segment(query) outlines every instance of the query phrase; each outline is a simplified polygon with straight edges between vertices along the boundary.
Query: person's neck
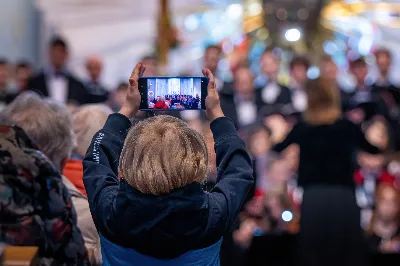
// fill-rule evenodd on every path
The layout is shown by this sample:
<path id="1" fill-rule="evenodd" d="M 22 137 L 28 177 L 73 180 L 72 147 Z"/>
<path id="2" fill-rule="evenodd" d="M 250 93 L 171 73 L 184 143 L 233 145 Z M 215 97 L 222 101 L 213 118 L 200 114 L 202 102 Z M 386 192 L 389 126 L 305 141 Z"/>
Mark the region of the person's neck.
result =
<path id="1" fill-rule="evenodd" d="M 64 66 L 54 66 L 53 64 L 52 69 L 55 71 L 64 71 Z"/>
<path id="2" fill-rule="evenodd" d="M 388 73 L 382 72 L 381 72 L 376 82 L 379 84 L 385 85 L 390 83 L 389 81 L 389 77 Z"/>
<path id="3" fill-rule="evenodd" d="M 360 90 L 365 91 L 368 87 L 365 83 L 364 81 L 357 81 L 357 88 Z"/>
<path id="4" fill-rule="evenodd" d="M 398 222 L 395 220 L 386 221 L 382 219 L 376 219 L 374 223 L 373 230 L 375 234 L 382 238 L 391 237 L 395 235 L 397 230 L 398 230 Z"/>
<path id="5" fill-rule="evenodd" d="M 278 83 L 277 80 L 277 75 L 269 75 L 267 76 L 268 78 L 268 82 L 271 83 Z"/>
<path id="6" fill-rule="evenodd" d="M 295 79 L 291 79 L 291 88 L 293 89 L 300 90 L 304 90 L 305 86 L 305 83 L 307 82 L 303 81 L 299 81 Z"/>
<path id="7" fill-rule="evenodd" d="M 96 77 L 90 77 L 90 82 L 97 84 L 101 83 L 100 82 L 100 78 Z"/>
<path id="8" fill-rule="evenodd" d="M 237 93 L 236 96 L 239 100 L 244 101 L 248 101 L 253 99 L 254 95 L 253 93 L 247 93 L 239 92 L 241 93 Z"/>

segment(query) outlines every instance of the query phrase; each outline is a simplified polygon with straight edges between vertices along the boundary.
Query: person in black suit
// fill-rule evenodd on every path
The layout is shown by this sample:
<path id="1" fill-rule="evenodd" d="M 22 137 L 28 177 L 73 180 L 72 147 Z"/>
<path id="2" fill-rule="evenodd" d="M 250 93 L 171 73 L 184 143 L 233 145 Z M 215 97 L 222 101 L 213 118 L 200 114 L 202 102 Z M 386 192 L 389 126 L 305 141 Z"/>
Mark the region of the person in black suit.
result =
<path id="1" fill-rule="evenodd" d="M 254 78 L 248 67 L 242 66 L 235 72 L 234 80 L 233 93 L 221 92 L 220 95 L 221 107 L 227 117 L 231 118 L 234 121 L 236 128 L 241 129 L 239 128 L 244 127 L 254 123 L 258 115 L 255 91 L 253 83 Z"/>
<path id="2" fill-rule="evenodd" d="M 372 85 L 373 90 L 380 94 L 384 101 L 388 109 L 391 120 L 392 127 L 394 128 L 396 139 L 396 149 L 400 150 L 400 89 L 391 83 L 389 79 L 389 74 L 392 63 L 392 55 L 390 51 L 384 48 L 380 48 L 375 52 L 376 62 L 380 75 L 373 86 Z"/>
<path id="3" fill-rule="evenodd" d="M 336 64 L 330 56 L 323 56 L 320 61 L 319 63 L 320 73 L 320 77 L 327 81 L 328 83 L 333 85 L 334 86 L 339 90 L 341 99 L 341 103 L 342 111 L 346 111 L 349 107 L 349 100 L 351 96 L 351 94 L 343 90 L 338 83 L 337 79 L 338 75 L 338 68 Z"/>
<path id="4" fill-rule="evenodd" d="M 391 117 L 396 120 L 400 117 L 400 89 L 391 83 L 389 79 L 389 74 L 391 66 L 392 60 L 392 56 L 389 50 L 382 48 L 375 51 L 376 63 L 379 70 L 379 77 L 373 85 L 373 89 L 380 94 L 389 110 Z"/>
<path id="5" fill-rule="evenodd" d="M 100 79 L 103 67 L 103 63 L 101 58 L 96 56 L 92 56 L 87 59 L 86 64 L 86 68 L 89 78 L 89 80 L 85 83 L 88 93 L 87 99 L 88 103 L 102 103 L 107 101 L 109 97 L 109 93 L 101 83 Z"/>
<path id="6" fill-rule="evenodd" d="M 48 97 L 54 100 L 61 102 L 75 105 L 84 104 L 88 102 L 87 98 L 88 94 L 84 85 L 70 73 L 66 69 L 66 64 L 68 57 L 68 48 L 66 43 L 63 39 L 56 37 L 50 42 L 49 51 L 50 67 L 41 72 L 29 81 L 29 89 L 36 92 L 43 97 Z"/>
<path id="7" fill-rule="evenodd" d="M 365 82 L 368 72 L 368 68 L 364 58 L 362 57 L 350 62 L 350 71 L 354 76 L 357 82 L 355 90 L 350 96 L 348 100 L 349 108 L 348 114 L 353 122 L 361 124 L 362 123 L 369 120 L 373 117 L 377 115 L 383 116 L 390 121 L 390 117 L 388 109 L 380 94 L 374 90 L 371 86 L 368 86 Z"/>
<path id="8" fill-rule="evenodd" d="M 272 49 L 268 49 L 262 54 L 260 63 L 262 72 L 268 79 L 266 86 L 257 90 L 256 95 L 257 102 L 258 106 L 263 107 L 267 105 L 274 105 L 276 104 L 289 105 L 292 103 L 290 90 L 286 86 L 280 85 L 277 79 L 279 72 L 279 59 L 277 54 Z"/>
<path id="9" fill-rule="evenodd" d="M 310 66 L 310 62 L 306 57 L 302 56 L 295 56 L 290 63 L 290 73 L 291 79 L 289 87 L 290 88 L 292 104 L 295 111 L 299 112 L 303 112 L 307 107 L 307 98 L 305 90 L 305 86 L 308 79 L 307 73 Z"/>

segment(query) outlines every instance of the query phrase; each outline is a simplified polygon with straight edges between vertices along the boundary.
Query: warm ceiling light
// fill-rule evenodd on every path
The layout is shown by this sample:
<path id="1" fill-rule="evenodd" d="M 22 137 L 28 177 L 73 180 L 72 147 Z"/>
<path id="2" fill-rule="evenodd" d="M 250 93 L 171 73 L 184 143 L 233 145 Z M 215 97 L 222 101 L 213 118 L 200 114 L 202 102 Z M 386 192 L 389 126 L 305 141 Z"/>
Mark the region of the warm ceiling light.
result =
<path id="1" fill-rule="evenodd" d="M 301 36 L 301 32 L 297 29 L 293 29 L 295 28 L 291 29 L 290 29 L 286 31 L 285 36 L 286 40 L 290 42 L 295 42 L 299 40 L 300 40 Z"/>

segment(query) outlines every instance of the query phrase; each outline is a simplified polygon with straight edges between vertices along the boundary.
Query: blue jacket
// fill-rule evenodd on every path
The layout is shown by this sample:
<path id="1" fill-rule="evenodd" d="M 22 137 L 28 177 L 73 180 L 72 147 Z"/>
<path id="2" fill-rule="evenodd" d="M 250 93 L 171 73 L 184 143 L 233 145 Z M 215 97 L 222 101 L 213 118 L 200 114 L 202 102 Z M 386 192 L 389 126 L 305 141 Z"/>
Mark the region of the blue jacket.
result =
<path id="1" fill-rule="evenodd" d="M 122 247 L 111 242 L 102 236 L 100 236 L 103 261 L 102 266 L 130 266 L 128 265 L 137 266 L 179 266 L 183 265 L 188 266 L 219 266 L 220 264 L 219 256 L 222 239 L 214 244 L 203 249 L 189 251 L 176 258 L 168 260 L 164 260 L 155 258 L 141 254 L 132 249 Z"/>
<path id="2" fill-rule="evenodd" d="M 97 229 L 105 239 L 121 247 L 132 249 L 141 254 L 161 259 L 172 259 L 177 258 L 190 251 L 199 250 L 212 246 L 219 241 L 232 224 L 253 184 L 253 176 L 251 160 L 246 150 L 244 142 L 239 138 L 232 121 L 225 117 L 214 120 L 210 125 L 215 141 L 216 158 L 218 169 L 217 183 L 211 192 L 205 192 L 200 183 L 193 183 L 164 195 L 158 196 L 141 193 L 129 185 L 122 177 L 118 181 L 118 164 L 124 141 L 131 124 L 128 118 L 120 114 L 111 114 L 104 127 L 94 137 L 87 153 L 83 161 L 84 171 L 84 183 L 87 191 L 90 208 Z"/>

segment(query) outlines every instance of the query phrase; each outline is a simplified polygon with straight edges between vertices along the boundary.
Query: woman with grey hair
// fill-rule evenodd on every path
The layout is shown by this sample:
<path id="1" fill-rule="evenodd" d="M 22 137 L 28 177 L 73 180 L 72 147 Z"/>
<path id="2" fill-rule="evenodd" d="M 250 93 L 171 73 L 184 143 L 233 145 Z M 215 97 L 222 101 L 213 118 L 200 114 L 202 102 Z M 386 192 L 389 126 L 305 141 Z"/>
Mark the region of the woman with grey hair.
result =
<path id="1" fill-rule="evenodd" d="M 80 107 L 75 110 L 72 115 L 72 119 L 73 129 L 76 136 L 77 144 L 73 150 L 72 153 L 63 170 L 63 175 L 67 177 L 83 195 L 87 196 L 83 181 L 83 171 L 82 160 L 86 153 L 86 152 L 95 133 L 103 127 L 108 117 L 112 112 L 111 108 L 103 104 L 88 104 Z"/>
<path id="2" fill-rule="evenodd" d="M 71 125 L 71 119 L 65 107 L 56 103 L 41 99 L 38 95 L 29 93 L 21 95 L 0 114 L 11 121 L 6 122 L 2 119 L 0 129 L 0 206 L 0 241 L 10 245 L 27 246 L 38 246 L 42 265 L 89 265 L 87 254 L 81 232 L 77 225 L 76 213 L 71 202 L 71 196 L 63 182 L 60 172 L 74 144 L 74 136 Z"/>
<path id="3" fill-rule="evenodd" d="M 63 173 L 65 177 L 64 182 L 72 195 L 75 208 L 78 214 L 78 224 L 83 233 L 86 247 L 94 253 L 91 254 L 92 264 L 101 265 L 102 261 L 99 236 L 91 215 L 88 202 L 86 191 L 83 184 L 83 171 L 82 160 L 88 148 L 93 137 L 104 125 L 108 117 L 113 112 L 108 106 L 101 104 L 88 104 L 80 107 L 75 110 L 72 116 L 73 128 L 76 135 L 77 144 L 73 150 L 71 155 L 64 168 Z"/>

